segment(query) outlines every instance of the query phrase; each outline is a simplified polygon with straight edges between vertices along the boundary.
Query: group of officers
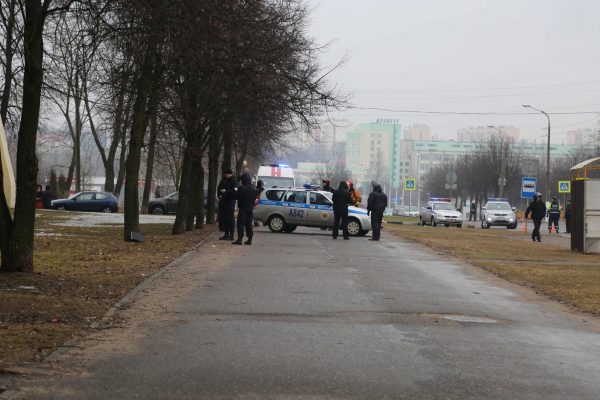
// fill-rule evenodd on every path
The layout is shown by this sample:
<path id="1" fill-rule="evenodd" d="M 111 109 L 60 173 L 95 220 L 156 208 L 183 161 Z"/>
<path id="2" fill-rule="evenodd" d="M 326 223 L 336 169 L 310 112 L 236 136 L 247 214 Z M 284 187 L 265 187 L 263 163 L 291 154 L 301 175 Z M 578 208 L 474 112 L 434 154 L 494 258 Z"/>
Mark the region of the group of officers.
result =
<path id="1" fill-rule="evenodd" d="M 218 186 L 217 191 L 219 202 L 219 228 L 225 233 L 219 240 L 231 240 L 233 245 L 252 245 L 253 233 L 253 210 L 256 199 L 264 189 L 262 181 L 258 181 L 256 188 L 252 183 L 252 177 L 247 173 L 242 174 L 240 178 L 241 186 L 230 168 L 223 172 L 223 177 Z M 235 220 L 235 211 L 236 201 L 238 206 L 237 227 L 238 236 L 234 241 L 234 233 L 236 225 Z M 243 241 L 245 232 L 247 240 Z"/>
<path id="2" fill-rule="evenodd" d="M 253 235 L 253 210 L 256 200 L 264 189 L 263 182 L 259 180 L 255 187 L 252 183 L 252 177 L 247 173 L 242 174 L 239 183 L 230 168 L 223 172 L 223 176 L 217 188 L 217 194 L 219 202 L 218 216 L 220 230 L 225 233 L 219 240 L 231 240 L 233 245 L 252 245 Z M 352 180 L 341 181 L 337 189 L 332 188 L 328 179 L 323 179 L 323 191 L 329 191 L 333 194 L 332 198 L 334 215 L 333 239 L 337 239 L 340 228 L 344 239 L 349 241 L 348 222 L 348 207 L 352 205 L 359 206 L 361 202 L 361 196 L 359 191 L 355 189 Z M 381 186 L 372 181 L 373 189 L 369 196 L 367 204 L 367 211 L 371 218 L 373 236 L 368 240 L 379 241 L 383 215 L 388 203 L 387 195 L 383 191 Z M 237 239 L 233 240 L 236 226 L 235 215 L 236 201 L 238 210 L 237 223 Z M 245 233 L 247 240 L 243 241 Z"/>
<path id="3" fill-rule="evenodd" d="M 524 216 L 526 220 L 531 214 L 531 218 L 534 224 L 534 228 L 532 232 L 532 241 L 542 242 L 541 241 L 540 227 L 543 219 L 547 216 L 548 218 L 548 229 L 549 233 L 552 232 L 552 228 L 554 228 L 556 233 L 559 233 L 560 205 L 557 198 L 553 197 L 549 207 L 548 208 L 542 198 L 542 194 L 538 192 L 534 196 L 533 200 L 529 204 Z M 570 233 L 570 224 L 572 213 L 571 201 L 569 200 L 565 210 L 565 223 L 566 233 Z"/>

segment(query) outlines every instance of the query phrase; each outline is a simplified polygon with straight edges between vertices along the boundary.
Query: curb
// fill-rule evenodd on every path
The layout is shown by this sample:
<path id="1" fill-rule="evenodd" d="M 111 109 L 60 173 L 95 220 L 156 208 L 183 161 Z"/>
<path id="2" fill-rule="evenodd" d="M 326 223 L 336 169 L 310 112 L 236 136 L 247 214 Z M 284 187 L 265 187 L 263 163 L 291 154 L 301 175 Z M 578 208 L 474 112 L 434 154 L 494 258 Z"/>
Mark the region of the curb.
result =
<path id="1" fill-rule="evenodd" d="M 215 231 L 201 240 L 190 250 L 184 253 L 166 265 L 162 267 L 156 272 L 142 281 L 121 298 L 114 303 L 109 310 L 105 313 L 101 319 L 103 321 L 113 318 L 116 312 L 120 310 L 124 306 L 130 303 L 138 293 L 167 272 L 172 267 L 184 261 L 194 253 L 200 247 L 213 238 L 213 236 L 218 235 L 219 231 Z M 84 338 L 81 336 L 68 341 L 54 351 L 43 360 L 43 362 L 55 362 L 64 353 L 72 348 L 76 344 Z M 90 324 L 89 328 L 96 329 L 101 326 L 101 321 Z M 0 394 L 0 400 L 5 400 L 3 399 Z"/>

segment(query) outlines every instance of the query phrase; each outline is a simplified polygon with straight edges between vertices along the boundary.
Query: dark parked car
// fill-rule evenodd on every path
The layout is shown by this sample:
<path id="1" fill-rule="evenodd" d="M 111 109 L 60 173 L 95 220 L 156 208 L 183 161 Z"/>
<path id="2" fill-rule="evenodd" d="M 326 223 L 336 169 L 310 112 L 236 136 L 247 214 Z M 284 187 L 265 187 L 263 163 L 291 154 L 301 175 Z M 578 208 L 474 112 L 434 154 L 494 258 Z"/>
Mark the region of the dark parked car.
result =
<path id="1" fill-rule="evenodd" d="M 158 215 L 172 213 L 176 213 L 178 205 L 178 192 L 174 192 L 162 198 L 156 198 L 149 201 L 148 208 L 150 214 L 156 214 Z M 207 205 L 208 191 L 206 188 L 204 191 L 204 208 L 206 209 Z"/>
<path id="2" fill-rule="evenodd" d="M 118 202 L 116 198 L 112 193 L 104 192 L 99 192 L 84 191 L 75 194 L 67 199 L 63 199 L 53 200 L 51 203 L 53 209 L 61 210 L 78 211 L 108 212 L 113 213 L 118 211 Z"/>
<path id="3" fill-rule="evenodd" d="M 155 214 L 159 215 L 161 214 L 176 213 L 178 204 L 178 192 L 175 192 L 161 198 L 157 198 L 150 200 L 148 205 L 148 209 L 151 214 Z"/>

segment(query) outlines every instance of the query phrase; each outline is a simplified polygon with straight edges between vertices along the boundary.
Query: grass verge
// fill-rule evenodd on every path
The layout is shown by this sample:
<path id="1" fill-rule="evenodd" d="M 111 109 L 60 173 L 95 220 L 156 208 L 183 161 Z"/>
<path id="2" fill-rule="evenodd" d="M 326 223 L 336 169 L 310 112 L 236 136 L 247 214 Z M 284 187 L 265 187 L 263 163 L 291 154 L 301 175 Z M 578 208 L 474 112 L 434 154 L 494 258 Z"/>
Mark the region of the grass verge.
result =
<path id="1" fill-rule="evenodd" d="M 567 247 L 550 243 L 536 243 L 523 239 L 523 233 L 511 230 L 481 229 L 435 228 L 410 225 L 398 225 L 388 224 L 385 229 L 406 239 L 421 243 L 447 254 L 461 258 L 472 264 L 483 268 L 509 281 L 532 288 L 554 299 L 570 305 L 581 311 L 600 316 L 600 255 L 587 255 L 570 251 Z"/>
<path id="2" fill-rule="evenodd" d="M 70 217 L 63 213 L 41 213 L 36 224 L 35 253 L 35 274 L 13 273 L 0 275 L 0 362 L 10 363 L 38 361 L 92 323 L 99 320 L 115 302 L 143 280 L 188 250 L 214 230 L 210 227 L 183 235 L 170 235 L 171 224 L 152 224 L 142 225 L 141 229 L 145 236 L 145 243 L 127 243 L 122 240 L 122 227 L 114 225 L 98 226 L 92 228 L 56 226 L 56 224 Z"/>

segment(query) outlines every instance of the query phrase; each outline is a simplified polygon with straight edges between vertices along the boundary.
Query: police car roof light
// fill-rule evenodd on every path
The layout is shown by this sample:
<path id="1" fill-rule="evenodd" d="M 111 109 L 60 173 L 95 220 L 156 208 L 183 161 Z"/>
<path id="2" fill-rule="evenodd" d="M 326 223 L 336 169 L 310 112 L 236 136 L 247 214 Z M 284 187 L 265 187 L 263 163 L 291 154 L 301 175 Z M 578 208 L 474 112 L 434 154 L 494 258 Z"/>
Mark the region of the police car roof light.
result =
<path id="1" fill-rule="evenodd" d="M 450 202 L 453 200 L 449 198 L 440 198 L 434 197 L 429 199 L 431 201 L 437 201 Z"/>

